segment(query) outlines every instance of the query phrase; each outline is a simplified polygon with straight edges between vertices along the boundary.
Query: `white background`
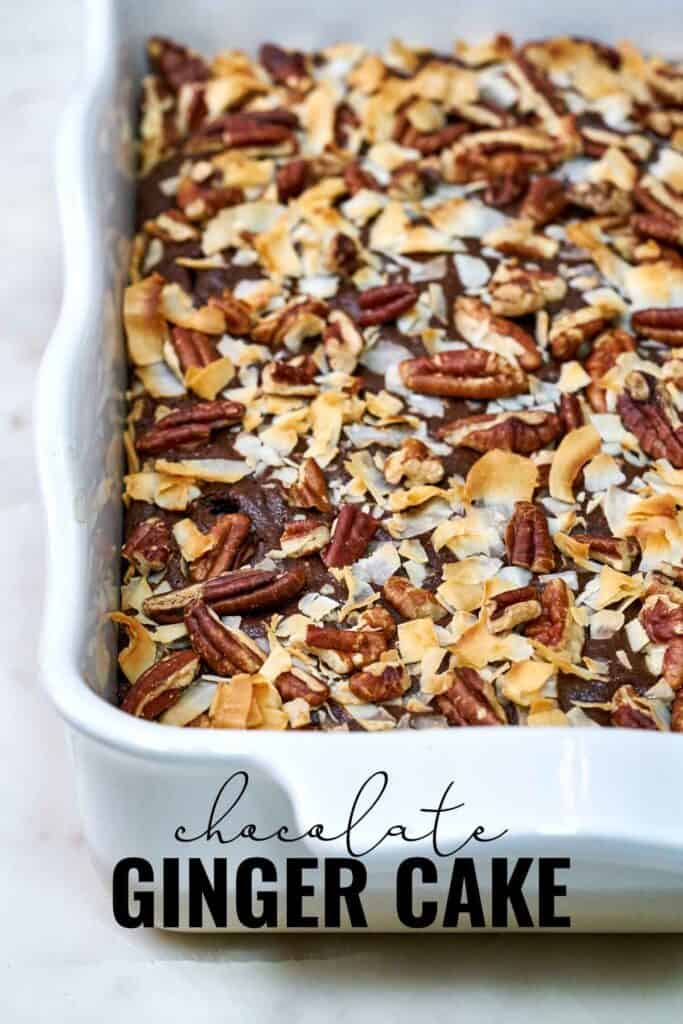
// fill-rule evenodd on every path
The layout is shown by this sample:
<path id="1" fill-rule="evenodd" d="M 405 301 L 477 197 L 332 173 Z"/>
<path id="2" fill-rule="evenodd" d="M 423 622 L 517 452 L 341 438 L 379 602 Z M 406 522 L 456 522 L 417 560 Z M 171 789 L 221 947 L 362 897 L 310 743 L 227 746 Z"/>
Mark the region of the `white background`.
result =
<path id="1" fill-rule="evenodd" d="M 0 1020 L 4 1022 L 119 1022 L 142 1010 L 152 1022 L 289 1021 L 406 1021 L 432 1017 L 457 1022 L 526 1022 L 532 1017 L 560 1022 L 675 1021 L 683 1014 L 683 936 L 601 937 L 527 935 L 371 937 L 187 937 L 119 929 L 112 920 L 108 897 L 91 869 L 76 815 L 68 758 L 61 726 L 40 692 L 35 663 L 42 585 L 42 529 L 32 457 L 31 408 L 34 375 L 58 309 L 60 294 L 60 247 L 52 182 L 52 150 L 56 120 L 79 71 L 82 14 L 78 0 L 3 0 L 0 23 L 0 219 L 3 257 L 0 272 L 0 568 L 3 674 L 0 707 L 0 960 Z"/>

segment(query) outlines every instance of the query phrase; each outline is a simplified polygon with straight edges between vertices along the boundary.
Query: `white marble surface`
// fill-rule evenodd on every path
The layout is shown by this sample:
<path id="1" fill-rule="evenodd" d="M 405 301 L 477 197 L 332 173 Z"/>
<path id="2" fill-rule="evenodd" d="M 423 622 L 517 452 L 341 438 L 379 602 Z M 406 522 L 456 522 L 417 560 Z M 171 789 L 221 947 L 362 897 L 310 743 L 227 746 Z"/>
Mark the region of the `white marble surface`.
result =
<path id="1" fill-rule="evenodd" d="M 531 1014 L 554 1021 L 618 1022 L 625 1020 L 674 1021 L 683 1011 L 683 937 L 480 936 L 476 937 L 185 937 L 146 932 L 124 932 L 113 923 L 108 898 L 91 869 L 79 827 L 62 727 L 40 693 L 34 658 L 41 600 L 42 544 L 30 428 L 33 376 L 57 311 L 60 292 L 60 259 L 51 167 L 54 124 L 79 67 L 82 14 L 77 0 L 24 0 L 4 6 L 0 27 L 0 92 L 3 150 L 0 171 L 4 257 L 0 283 L 3 364 L 0 379 L 0 518 L 0 563 L 3 567 L 4 713 L 0 714 L 0 807 L 1 1021 L 118 1022 L 144 1010 L 148 1019 L 165 1021 L 314 1021 L 324 1016 L 335 1021 L 413 1021 L 419 1014 L 462 1021 L 527 1021 Z"/>

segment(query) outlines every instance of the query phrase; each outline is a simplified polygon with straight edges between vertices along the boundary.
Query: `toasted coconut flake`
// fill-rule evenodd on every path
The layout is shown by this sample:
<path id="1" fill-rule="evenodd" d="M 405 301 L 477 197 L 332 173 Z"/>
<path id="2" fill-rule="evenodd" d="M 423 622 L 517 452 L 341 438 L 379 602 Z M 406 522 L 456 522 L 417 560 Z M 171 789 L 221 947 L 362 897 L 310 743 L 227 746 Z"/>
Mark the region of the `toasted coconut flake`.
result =
<path id="1" fill-rule="evenodd" d="M 421 661 L 427 652 L 431 649 L 440 647 L 434 623 L 430 616 L 402 623 L 398 627 L 398 644 L 402 660 L 408 664 Z"/>
<path id="2" fill-rule="evenodd" d="M 185 375 L 185 382 L 190 390 L 199 396 L 207 400 L 213 400 L 233 379 L 235 371 L 234 365 L 229 357 L 221 357 L 202 367 L 189 367 Z"/>
<path id="3" fill-rule="evenodd" d="M 177 522 L 173 528 L 173 535 L 185 560 L 191 562 L 200 557 L 215 547 L 217 540 L 216 535 L 210 532 L 204 533 L 198 528 L 192 519 L 186 518 Z"/>
<path id="4" fill-rule="evenodd" d="M 196 499 L 201 493 L 193 479 L 187 479 L 172 472 L 152 472 L 147 471 L 133 473 L 124 477 L 125 495 L 127 499 L 144 501 L 155 504 L 161 508 L 174 511 L 184 511 L 190 502 Z M 175 467 L 175 462 L 167 465 Z"/>
<path id="5" fill-rule="evenodd" d="M 530 501 L 538 481 L 538 471 L 531 459 L 500 449 L 493 449 L 479 458 L 470 469 L 465 482 L 464 498 L 468 503 L 480 500 L 487 504 L 512 504 L 517 501 Z"/>
<path id="6" fill-rule="evenodd" d="M 622 150 L 614 146 L 610 146 L 606 151 L 601 159 L 591 165 L 588 172 L 588 177 L 590 181 L 610 183 L 627 192 L 632 190 L 637 180 L 637 168 Z"/>
<path id="7" fill-rule="evenodd" d="M 161 297 L 164 286 L 164 279 L 158 273 L 152 275 L 126 287 L 124 293 L 123 315 L 130 358 L 136 366 L 142 367 L 161 362 L 164 345 L 169 336 L 168 328 L 161 310 Z"/>
<path id="8" fill-rule="evenodd" d="M 174 705 L 161 715 L 158 721 L 163 725 L 184 727 L 208 710 L 214 698 L 217 683 L 199 679 L 183 691 Z"/>
<path id="9" fill-rule="evenodd" d="M 209 715 L 212 727 L 217 728 L 246 728 L 252 703 L 253 689 L 253 677 L 246 675 L 236 675 L 228 682 L 218 684 L 209 709 Z"/>
<path id="10" fill-rule="evenodd" d="M 118 661 L 122 671 L 131 684 L 135 683 L 139 676 L 154 663 L 156 654 L 156 646 L 153 638 L 139 619 L 120 612 L 112 612 L 109 617 L 114 622 L 124 627 L 128 635 L 128 644 L 119 652 Z"/>
<path id="11" fill-rule="evenodd" d="M 457 642 L 450 648 L 455 657 L 457 664 L 478 669 L 492 663 L 508 661 L 518 662 L 530 659 L 533 652 L 532 644 L 524 637 L 512 632 L 505 634 L 494 634 L 490 632 L 485 621 L 481 620 L 464 632 Z"/>
<path id="12" fill-rule="evenodd" d="M 257 235 L 269 231 L 285 212 L 285 206 L 271 201 L 261 200 L 255 202 L 240 204 L 220 210 L 205 228 L 202 239 L 202 247 L 205 255 L 211 255 L 229 247 L 239 247 L 242 243 L 243 234 Z"/>
<path id="13" fill-rule="evenodd" d="M 590 376 L 579 362 L 575 361 L 572 361 L 563 363 L 558 383 L 559 390 L 564 393 L 570 394 L 578 392 L 591 383 Z"/>
<path id="14" fill-rule="evenodd" d="M 607 565 L 603 565 L 600 572 L 598 593 L 591 603 L 594 608 L 601 609 L 625 600 L 632 600 L 641 596 L 646 588 L 642 574 L 634 574 L 628 575 L 617 571 Z"/>
<path id="15" fill-rule="evenodd" d="M 552 497 L 559 500 L 574 503 L 573 485 L 575 480 L 584 464 L 601 450 L 601 441 L 599 433 L 591 423 L 569 432 L 562 440 L 554 455 L 549 476 L 549 490 Z"/>
<path id="16" fill-rule="evenodd" d="M 177 397 L 186 393 L 186 389 L 164 362 L 158 362 L 145 366 L 138 366 L 137 374 L 141 381 L 144 388 L 153 398 L 166 398 Z"/>
<path id="17" fill-rule="evenodd" d="M 206 305 L 198 309 L 194 307 L 191 296 L 184 291 L 177 283 L 165 284 L 161 293 L 161 307 L 164 317 L 173 324 L 192 330 L 196 330 L 209 334 L 222 334 L 225 330 L 225 316 L 221 309 L 217 306 Z"/>
<path id="18" fill-rule="evenodd" d="M 545 662 L 525 660 L 517 662 L 506 672 L 501 676 L 499 682 L 503 696 L 519 705 L 527 707 L 533 703 L 555 672 L 554 666 Z"/>
<path id="19" fill-rule="evenodd" d="M 206 458 L 202 459 L 192 459 L 177 461 L 170 461 L 163 459 L 156 460 L 155 468 L 159 473 L 191 478 L 195 480 L 224 483 L 235 483 L 249 474 L 251 470 L 247 462 L 238 460 Z"/>

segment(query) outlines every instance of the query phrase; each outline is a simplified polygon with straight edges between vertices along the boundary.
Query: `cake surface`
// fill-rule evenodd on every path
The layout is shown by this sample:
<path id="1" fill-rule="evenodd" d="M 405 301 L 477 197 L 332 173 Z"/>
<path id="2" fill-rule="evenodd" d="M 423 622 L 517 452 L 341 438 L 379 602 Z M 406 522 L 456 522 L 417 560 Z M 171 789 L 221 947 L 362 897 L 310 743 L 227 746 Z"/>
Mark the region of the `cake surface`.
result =
<path id="1" fill-rule="evenodd" d="M 127 459 L 120 629 L 120 703 L 126 712 L 172 725 L 219 728 L 362 730 L 480 725 L 607 726 L 683 731 L 683 361 L 677 355 L 683 340 L 683 66 L 578 38 L 557 38 L 520 45 L 503 35 L 441 54 L 393 41 L 381 55 L 344 43 L 307 54 L 266 43 L 256 58 L 228 49 L 209 60 L 166 38 L 151 39 L 140 107 L 137 227 L 122 311 L 130 366 L 125 444 Z"/>

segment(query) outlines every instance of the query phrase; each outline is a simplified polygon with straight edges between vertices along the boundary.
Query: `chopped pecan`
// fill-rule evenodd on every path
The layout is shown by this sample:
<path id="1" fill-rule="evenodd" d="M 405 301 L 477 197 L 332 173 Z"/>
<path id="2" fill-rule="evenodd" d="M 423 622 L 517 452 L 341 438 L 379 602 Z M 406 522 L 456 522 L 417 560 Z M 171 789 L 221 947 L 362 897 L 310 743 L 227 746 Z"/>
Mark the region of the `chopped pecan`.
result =
<path id="1" fill-rule="evenodd" d="M 677 217 L 669 215 L 653 213 L 646 214 L 634 214 L 631 219 L 631 225 L 638 234 L 673 246 L 683 246 L 683 222 Z"/>
<path id="2" fill-rule="evenodd" d="M 143 605 L 144 613 L 158 623 L 170 623 L 182 621 L 186 608 L 198 600 L 202 600 L 221 614 L 246 614 L 284 605 L 304 588 L 307 574 L 302 566 L 284 572 L 245 569 L 228 572 L 188 586 L 148 598 Z"/>
<path id="3" fill-rule="evenodd" d="M 244 561 L 251 524 L 250 517 L 242 513 L 228 513 L 218 517 L 210 530 L 216 541 L 214 547 L 191 563 L 189 569 L 191 578 L 195 581 L 201 581 L 215 577 L 236 568 Z"/>
<path id="4" fill-rule="evenodd" d="M 556 413 L 540 410 L 523 411 L 493 414 L 485 414 L 457 419 L 441 427 L 438 432 L 448 443 L 456 447 L 466 447 L 482 453 L 496 448 L 526 455 L 542 449 L 557 439 L 563 430 L 560 418 Z"/>
<path id="5" fill-rule="evenodd" d="M 397 631 L 396 623 L 390 612 L 381 605 L 376 604 L 361 613 L 358 620 L 358 628 L 374 630 L 380 630 L 385 633 L 387 640 L 391 640 L 395 635 Z"/>
<path id="6" fill-rule="evenodd" d="M 556 359 L 561 360 L 573 359 L 582 343 L 590 340 L 604 330 L 608 323 L 608 317 L 602 308 L 587 306 L 571 312 L 558 315 L 554 320 L 549 331 L 549 341 L 552 352 Z"/>
<path id="7" fill-rule="evenodd" d="M 543 645 L 554 649 L 574 664 L 579 660 L 583 648 L 584 638 L 583 628 L 573 615 L 574 603 L 572 594 L 564 580 L 556 578 L 548 581 L 543 588 L 540 596 L 542 612 L 540 618 L 528 625 L 525 631 L 527 635 Z"/>
<path id="8" fill-rule="evenodd" d="M 172 540 L 170 528 L 165 521 L 158 517 L 152 517 L 138 523 L 131 532 L 122 550 L 123 556 L 134 565 L 143 575 L 163 569 L 167 565 L 172 549 Z"/>
<path id="9" fill-rule="evenodd" d="M 555 564 L 555 556 L 546 518 L 542 510 L 532 502 L 518 501 L 515 505 L 514 513 L 507 526 L 505 534 L 505 543 L 510 564 L 525 568 L 539 574 L 546 574 L 553 571 Z"/>
<path id="10" fill-rule="evenodd" d="M 194 680 L 199 666 L 199 659 L 193 650 L 180 650 L 158 661 L 140 675 L 127 694 L 122 704 L 122 709 L 131 714 L 149 720 L 155 719 L 175 703 L 184 689 Z"/>
<path id="11" fill-rule="evenodd" d="M 414 305 L 418 296 L 418 292 L 414 285 L 407 283 L 397 283 L 369 289 L 359 295 L 358 301 L 361 311 L 357 321 L 361 327 L 383 324 L 395 319 Z"/>
<path id="12" fill-rule="evenodd" d="M 606 394 L 605 389 L 600 385 L 600 381 L 609 370 L 616 364 L 618 356 L 623 352 L 635 351 L 635 341 L 631 335 L 621 329 L 612 329 L 603 333 L 596 338 L 591 352 L 585 361 L 585 367 L 592 379 L 592 383 L 587 387 L 587 397 L 592 409 L 596 412 L 601 413 L 607 411 Z"/>
<path id="13" fill-rule="evenodd" d="M 683 688 L 677 693 L 672 705 L 671 714 L 671 728 L 672 732 L 683 733 Z"/>
<path id="14" fill-rule="evenodd" d="M 651 308 L 639 310 L 632 315 L 632 325 L 637 334 L 646 336 L 674 347 L 683 346 L 683 307 L 676 308 Z"/>
<path id="15" fill-rule="evenodd" d="M 608 565 L 620 572 L 629 572 L 639 553 L 639 547 L 637 541 L 633 538 L 627 538 L 623 539 L 610 536 L 601 536 L 590 534 L 572 534 L 572 539 L 582 544 L 588 545 L 588 558 Z"/>
<path id="16" fill-rule="evenodd" d="M 207 443 L 213 431 L 221 429 L 241 420 L 245 408 L 241 403 L 225 400 L 200 402 L 167 414 L 153 426 L 136 439 L 136 449 L 144 454 L 151 455 L 163 452 L 173 448 L 190 444 L 194 445 Z"/>
<path id="17" fill-rule="evenodd" d="M 205 81 L 209 76 L 209 70 L 203 59 L 197 54 L 186 47 L 163 37 L 156 36 L 149 39 L 147 46 L 148 57 L 152 67 L 165 81 L 175 93 L 186 83 Z"/>
<path id="18" fill-rule="evenodd" d="M 626 378 L 624 391 L 617 398 L 617 408 L 625 428 L 636 436 L 642 450 L 653 458 L 667 458 L 676 469 L 683 469 L 683 431 L 678 413 L 670 399 L 665 385 L 659 383 L 651 376 L 634 370 Z"/>
<path id="19" fill-rule="evenodd" d="M 506 206 L 518 199 L 528 186 L 528 172 L 526 168 L 514 166 L 509 170 L 503 167 L 500 173 L 496 173 L 496 168 L 494 164 L 489 173 L 489 179 L 484 194 L 484 200 L 487 205 L 499 208 Z"/>
<path id="20" fill-rule="evenodd" d="M 338 629 L 331 627 L 321 627 L 308 624 L 306 635 L 306 645 L 319 652 L 321 659 L 334 671 L 339 674 L 348 674 L 356 668 L 361 668 L 373 663 L 388 649 L 389 642 L 384 630 L 358 629 Z"/>
<path id="21" fill-rule="evenodd" d="M 321 556 L 324 563 L 330 568 L 337 568 L 352 564 L 364 555 L 370 542 L 378 527 L 379 523 L 374 517 L 362 511 L 358 505 L 348 504 L 342 506 L 335 524 L 331 542 Z"/>
<path id="22" fill-rule="evenodd" d="M 222 138 L 225 145 L 232 148 L 255 147 L 264 147 L 268 148 L 288 142 L 294 145 L 295 139 L 289 126 L 275 121 L 268 121 L 246 113 L 227 114 L 221 118 Z"/>
<path id="23" fill-rule="evenodd" d="M 210 295 L 207 305 L 219 308 L 225 316 L 225 330 L 228 334 L 239 336 L 248 334 L 251 328 L 252 320 L 252 314 L 251 307 L 245 302 L 235 297 L 229 289 L 224 289 L 220 296 Z"/>
<path id="24" fill-rule="evenodd" d="M 408 438 L 402 441 L 400 449 L 390 454 L 384 463 L 383 472 L 386 479 L 389 483 L 398 484 L 404 476 L 412 484 L 433 484 L 441 480 L 444 474 L 444 469 L 440 461 L 423 442 L 415 438 Z"/>
<path id="25" fill-rule="evenodd" d="M 383 584 L 382 593 L 386 601 L 393 607 L 405 618 L 411 620 L 428 617 L 437 622 L 447 614 L 446 610 L 429 591 L 413 585 L 408 579 L 397 576 L 392 576 Z"/>
<path id="26" fill-rule="evenodd" d="M 176 196 L 177 203 L 190 221 L 199 221 L 213 216 L 220 210 L 230 206 L 236 205 L 244 201 L 244 193 L 241 188 L 200 185 L 187 175 L 180 182 Z"/>
<path id="27" fill-rule="evenodd" d="M 559 416 L 562 428 L 564 434 L 576 429 L 584 424 L 584 416 L 580 401 L 577 395 L 565 393 L 561 395 L 560 401 Z"/>
<path id="28" fill-rule="evenodd" d="M 541 615 L 542 609 L 535 587 L 531 586 L 526 586 L 505 591 L 495 595 L 488 600 L 487 605 L 489 630 L 493 633 L 507 632 L 522 624 L 535 620 Z"/>
<path id="29" fill-rule="evenodd" d="M 633 208 L 632 200 L 630 194 L 611 183 L 605 182 L 579 182 L 569 186 L 567 190 L 567 198 L 570 203 L 597 216 L 624 219 L 628 218 Z"/>
<path id="30" fill-rule="evenodd" d="M 266 659 L 259 647 L 244 634 L 225 626 L 217 614 L 202 601 L 198 600 L 192 603 L 185 611 L 184 619 L 193 649 L 213 672 L 219 675 L 228 676 L 241 672 L 253 674 L 257 672 Z"/>
<path id="31" fill-rule="evenodd" d="M 523 370 L 497 354 L 479 349 L 457 349 L 447 351 L 430 358 L 426 357 L 402 361 L 399 365 L 399 372 L 404 385 L 417 393 L 450 397 L 490 399 L 510 396 L 527 392 L 528 380 Z"/>
<path id="32" fill-rule="evenodd" d="M 143 226 L 146 234 L 158 238 L 163 242 L 172 243 L 182 243 L 199 238 L 199 230 L 191 224 L 187 216 L 179 210 L 172 209 L 163 212 L 156 219 L 146 221 Z"/>
<path id="33" fill-rule="evenodd" d="M 429 156 L 447 147 L 468 130 L 468 125 L 464 123 L 455 123 L 446 125 L 438 131 L 426 132 L 421 132 L 409 124 L 402 133 L 399 141 L 403 146 L 417 150 L 424 156 Z"/>
<path id="34" fill-rule="evenodd" d="M 520 267 L 514 262 L 500 263 L 489 283 L 489 291 L 491 302 L 491 309 L 494 314 L 509 317 L 519 316 L 539 311 L 549 304 L 562 300 L 566 296 L 567 285 L 559 275 L 546 271 L 528 269 Z"/>
<path id="35" fill-rule="evenodd" d="M 279 201 L 285 204 L 289 200 L 297 197 L 304 191 L 309 177 L 310 166 L 307 160 L 299 159 L 284 164 L 277 169 L 276 176 L 276 183 Z"/>
<path id="36" fill-rule="evenodd" d="M 506 724 L 505 716 L 497 699 L 492 685 L 471 668 L 459 668 L 454 670 L 454 682 L 445 693 L 437 695 L 434 700 L 435 705 L 451 726 L 493 726 Z"/>
<path id="37" fill-rule="evenodd" d="M 298 344 L 302 339 L 321 334 L 324 329 L 328 311 L 327 305 L 320 300 L 310 299 L 302 301 L 297 297 L 281 308 L 261 318 L 252 331 L 253 341 L 270 346 L 291 342 Z"/>
<path id="38" fill-rule="evenodd" d="M 409 678 L 406 670 L 403 666 L 380 663 L 368 667 L 365 671 L 354 674 L 349 681 L 349 690 L 362 701 L 370 703 L 381 703 L 394 700 L 401 696 L 409 686 Z"/>
<path id="39" fill-rule="evenodd" d="M 307 84 L 308 80 L 306 68 L 306 60 L 304 54 L 295 50 L 286 50 L 275 44 L 266 43 L 259 49 L 259 59 L 261 64 L 276 83 L 295 89 L 301 88 Z"/>
<path id="40" fill-rule="evenodd" d="M 662 678 L 672 689 L 679 690 L 683 685 L 683 636 L 675 638 L 668 643 L 664 655 L 662 667 Z"/>
<path id="41" fill-rule="evenodd" d="M 273 681 L 284 703 L 297 699 L 303 699 L 312 707 L 317 707 L 325 703 L 329 696 L 329 687 L 321 681 L 298 669 L 282 673 Z"/>
<path id="42" fill-rule="evenodd" d="M 262 374 L 262 386 L 265 394 L 290 395 L 314 395 L 318 389 L 313 380 L 319 371 L 317 365 L 311 357 L 306 356 L 295 361 L 276 360 L 265 365 Z"/>
<path id="43" fill-rule="evenodd" d="M 677 637 L 683 636 L 683 605 L 673 600 L 669 593 L 654 593 L 647 597 L 639 613 L 639 620 L 653 643 L 667 643 Z"/>
<path id="44" fill-rule="evenodd" d="M 465 340 L 476 347 L 484 338 L 489 342 L 497 342 L 510 349 L 510 356 L 516 359 L 524 370 L 536 370 L 542 362 L 541 355 L 534 340 L 528 332 L 510 320 L 493 315 L 489 307 L 479 299 L 466 296 L 459 296 L 454 305 L 454 316 L 455 326 Z"/>
<path id="45" fill-rule="evenodd" d="M 328 323 L 324 333 L 324 340 L 325 352 L 331 368 L 335 371 L 351 374 L 355 369 L 359 357 L 363 349 L 363 339 L 354 322 L 348 315 L 341 310 L 334 310 L 330 315 Z"/>
<path id="46" fill-rule="evenodd" d="M 330 512 L 332 508 L 330 501 L 326 479 L 324 474 L 317 462 L 312 458 L 306 458 L 300 466 L 298 482 L 289 489 L 288 500 L 293 506 L 303 508 L 315 508 L 322 512 Z"/>
<path id="47" fill-rule="evenodd" d="M 358 248 L 351 236 L 342 232 L 338 232 L 333 236 L 332 244 L 328 260 L 329 268 L 333 273 L 337 273 L 344 277 L 350 277 L 358 269 L 360 260 Z"/>
<path id="48" fill-rule="evenodd" d="M 619 687 L 613 694 L 611 712 L 611 724 L 615 727 L 620 727 L 655 730 L 659 728 L 650 702 L 639 695 L 632 685 L 627 684 Z"/>
<path id="49" fill-rule="evenodd" d="M 173 327 L 171 334 L 172 345 L 183 373 L 193 367 L 203 367 L 218 359 L 218 354 L 214 340 L 208 335 L 202 332 L 179 327 Z"/>
<path id="50" fill-rule="evenodd" d="M 323 549 L 329 541 L 330 533 L 328 525 L 317 520 L 307 519 L 300 521 L 294 521 L 287 524 L 281 536 L 280 541 L 281 548 L 287 557 L 299 557 L 311 554 Z"/>
<path id="51" fill-rule="evenodd" d="M 520 208 L 520 216 L 531 220 L 536 226 L 541 227 L 556 219 L 563 211 L 568 202 L 564 183 L 558 179 L 546 176 L 539 176 L 532 182 Z"/>
<path id="52" fill-rule="evenodd" d="M 365 170 L 356 162 L 352 162 L 345 168 L 344 175 L 344 182 L 349 192 L 353 195 L 362 190 L 380 191 L 381 187 L 372 174 Z"/>

